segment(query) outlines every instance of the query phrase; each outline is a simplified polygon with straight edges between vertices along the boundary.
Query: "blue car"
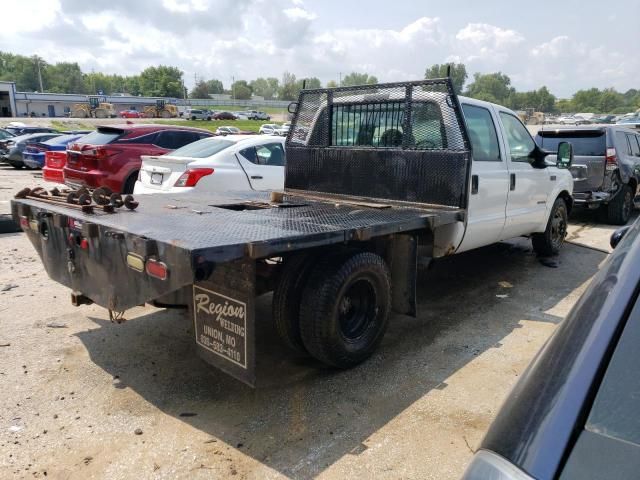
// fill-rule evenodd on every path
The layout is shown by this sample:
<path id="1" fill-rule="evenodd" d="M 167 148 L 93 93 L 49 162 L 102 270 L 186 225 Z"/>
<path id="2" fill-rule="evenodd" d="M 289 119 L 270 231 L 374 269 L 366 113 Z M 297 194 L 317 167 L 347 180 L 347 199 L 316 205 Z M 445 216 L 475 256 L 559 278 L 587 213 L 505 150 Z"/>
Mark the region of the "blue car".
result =
<path id="1" fill-rule="evenodd" d="M 612 235 L 611 244 L 615 249 L 568 316 L 529 366 L 500 410 L 462 480 L 541 480 L 592 479 L 623 480 L 640 478 L 640 281 L 640 219 L 630 227 L 624 227 Z"/>
<path id="2" fill-rule="evenodd" d="M 82 133 L 83 134 L 72 134 L 59 136 L 43 142 L 28 143 L 23 153 L 23 163 L 29 168 L 34 169 L 38 169 L 43 167 L 45 163 L 45 153 L 48 151 L 66 151 L 67 145 L 74 142 L 86 134 Z"/>

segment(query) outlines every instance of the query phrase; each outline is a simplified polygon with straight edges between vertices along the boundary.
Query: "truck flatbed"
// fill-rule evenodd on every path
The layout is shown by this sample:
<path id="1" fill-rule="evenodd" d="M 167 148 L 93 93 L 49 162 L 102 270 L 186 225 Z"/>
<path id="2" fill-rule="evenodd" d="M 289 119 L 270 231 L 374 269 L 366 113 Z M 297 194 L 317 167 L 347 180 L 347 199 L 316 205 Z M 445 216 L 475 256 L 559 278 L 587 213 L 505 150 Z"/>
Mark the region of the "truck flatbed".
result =
<path id="1" fill-rule="evenodd" d="M 64 205 L 53 205 L 33 199 L 12 200 L 17 214 L 18 204 L 37 210 L 41 208 L 52 214 L 60 214 L 80 221 L 98 225 L 102 228 L 147 238 L 192 252 L 203 254 L 212 261 L 232 261 L 246 256 L 256 259 L 275 255 L 299 249 L 358 240 L 365 240 L 378 236 L 440 226 L 463 219 L 464 210 L 450 207 L 415 207 L 382 204 L 378 207 L 364 206 L 354 199 L 327 198 L 324 202 L 317 199 L 308 200 L 302 195 L 285 195 L 281 203 L 271 203 L 269 194 L 264 192 L 234 192 L 222 194 L 195 193 L 137 196 L 141 206 L 135 211 L 121 209 L 113 213 L 96 212 L 88 214 Z"/>

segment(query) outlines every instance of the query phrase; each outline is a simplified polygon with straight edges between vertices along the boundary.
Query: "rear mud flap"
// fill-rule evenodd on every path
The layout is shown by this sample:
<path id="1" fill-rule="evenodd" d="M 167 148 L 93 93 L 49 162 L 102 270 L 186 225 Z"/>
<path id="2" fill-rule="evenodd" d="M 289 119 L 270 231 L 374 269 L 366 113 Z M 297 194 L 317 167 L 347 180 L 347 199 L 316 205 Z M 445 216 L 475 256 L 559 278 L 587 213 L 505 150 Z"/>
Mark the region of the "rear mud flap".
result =
<path id="1" fill-rule="evenodd" d="M 205 281 L 196 283 L 193 287 L 193 301 L 191 306 L 194 322 L 195 337 L 198 354 L 207 362 L 250 386 L 255 387 L 255 316 L 254 312 L 255 294 L 255 261 L 237 261 L 218 265 L 212 275 Z"/>

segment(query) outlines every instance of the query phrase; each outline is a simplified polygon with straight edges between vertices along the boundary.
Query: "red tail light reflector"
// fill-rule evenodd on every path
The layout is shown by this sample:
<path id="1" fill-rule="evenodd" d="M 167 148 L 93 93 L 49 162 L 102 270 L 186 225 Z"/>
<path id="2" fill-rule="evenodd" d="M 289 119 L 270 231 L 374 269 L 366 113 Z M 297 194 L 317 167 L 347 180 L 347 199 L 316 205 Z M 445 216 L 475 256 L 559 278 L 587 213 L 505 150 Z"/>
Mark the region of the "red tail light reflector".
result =
<path id="1" fill-rule="evenodd" d="M 606 151 L 606 170 L 614 170 L 618 168 L 618 164 L 616 150 L 615 148 L 607 148 Z"/>
<path id="2" fill-rule="evenodd" d="M 206 176 L 210 175 L 214 173 L 214 168 L 194 168 L 192 169 L 188 169 L 179 177 L 174 186 L 177 187 L 193 187 L 198 183 L 200 179 Z"/>
<path id="3" fill-rule="evenodd" d="M 146 272 L 151 276 L 157 278 L 161 280 L 166 280 L 168 276 L 168 269 L 166 265 L 162 262 L 153 259 L 149 259 L 146 263 Z"/>

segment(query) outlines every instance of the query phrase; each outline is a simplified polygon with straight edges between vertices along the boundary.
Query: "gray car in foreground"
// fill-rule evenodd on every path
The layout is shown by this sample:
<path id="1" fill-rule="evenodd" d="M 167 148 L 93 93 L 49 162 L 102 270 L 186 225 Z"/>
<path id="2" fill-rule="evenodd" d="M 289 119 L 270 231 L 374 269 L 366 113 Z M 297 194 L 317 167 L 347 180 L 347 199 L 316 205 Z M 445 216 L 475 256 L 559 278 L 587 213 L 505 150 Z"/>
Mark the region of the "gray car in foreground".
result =
<path id="1" fill-rule="evenodd" d="M 622 480 L 640 477 L 640 331 L 640 302 L 637 297 L 640 286 L 640 220 L 631 227 L 624 227 L 612 235 L 612 247 L 628 231 L 567 317 L 531 363 L 503 405 L 464 476 L 463 480 L 594 479 Z"/>
<path id="2" fill-rule="evenodd" d="M 593 209 L 600 209 L 604 220 L 616 225 L 625 225 L 629 219 L 634 205 L 634 199 L 637 194 L 640 177 L 640 134 L 630 129 L 615 125 L 610 126 L 562 128 L 538 131 L 535 141 L 543 150 L 554 151 L 562 140 L 569 142 L 573 145 L 574 158 L 571 170 L 574 180 L 574 201 L 576 206 L 582 206 Z"/>

